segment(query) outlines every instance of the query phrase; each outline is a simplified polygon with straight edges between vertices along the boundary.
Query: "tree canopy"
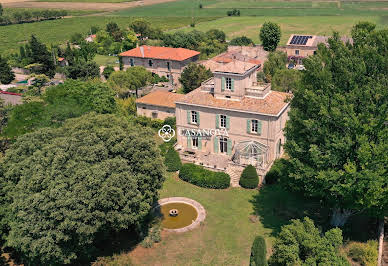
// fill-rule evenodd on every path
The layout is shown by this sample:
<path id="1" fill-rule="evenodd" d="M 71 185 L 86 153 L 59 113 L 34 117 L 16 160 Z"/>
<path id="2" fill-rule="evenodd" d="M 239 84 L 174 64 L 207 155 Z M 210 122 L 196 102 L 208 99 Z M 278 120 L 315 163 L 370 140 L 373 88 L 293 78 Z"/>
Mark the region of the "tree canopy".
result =
<path id="1" fill-rule="evenodd" d="M 229 42 L 229 45 L 234 46 L 247 46 L 254 45 L 254 41 L 249 38 L 245 36 L 240 36 L 242 37 L 237 37 L 233 39 Z"/>
<path id="2" fill-rule="evenodd" d="M 32 35 L 28 46 L 30 50 L 31 63 L 36 63 L 41 64 L 42 67 L 37 72 L 37 74 L 44 74 L 52 78 L 55 74 L 55 66 L 53 60 L 53 58 L 45 45 L 38 40 L 34 35 Z"/>
<path id="3" fill-rule="evenodd" d="M 45 128 L 19 137 L 7 152 L 2 165 L 1 188 L 7 200 L 0 203 L 8 205 L 6 215 L 0 218 L 7 219 L 9 230 L 6 234 L 6 246 L 11 247 L 20 253 L 25 264 L 34 265 L 58 265 L 74 263 L 78 261 L 87 261 L 94 259 L 97 241 L 107 241 L 114 232 L 138 229 L 158 197 L 158 193 L 163 181 L 164 165 L 158 148 L 152 137 L 155 134 L 148 129 L 133 125 L 121 118 L 111 115 L 99 115 L 91 113 L 81 117 L 69 120 L 60 128 Z"/>
<path id="4" fill-rule="evenodd" d="M 342 244 L 343 239 L 341 230 L 337 228 L 332 229 L 328 231 L 322 236 L 321 233 L 315 226 L 313 221 L 306 216 L 303 221 L 297 220 L 291 220 L 291 224 L 282 227 L 274 246 L 274 251 L 269 261 L 271 265 L 325 265 L 348 266 L 349 262 L 339 252 L 339 248 Z"/>
<path id="5" fill-rule="evenodd" d="M 276 71 L 272 79 L 271 86 L 272 89 L 278 91 L 287 92 L 291 92 L 295 90 L 299 85 L 301 78 L 302 73 L 298 70 L 284 68 Z"/>
<path id="6" fill-rule="evenodd" d="M 0 83 L 4 84 L 8 84 L 10 83 L 14 80 L 15 76 L 11 68 L 8 64 L 7 60 L 6 59 L 1 57 L 1 54 L 0 57 Z"/>
<path id="7" fill-rule="evenodd" d="M 269 51 L 275 51 L 280 41 L 281 36 L 281 32 L 280 27 L 278 24 L 271 22 L 265 22 L 261 27 L 259 36 L 263 46 L 264 50 Z"/>
<path id="8" fill-rule="evenodd" d="M 263 71 L 265 75 L 265 79 L 267 82 L 271 82 L 276 72 L 283 69 L 286 69 L 287 57 L 286 53 L 278 51 L 274 52 L 270 52 L 268 56 L 268 60 L 264 63 Z"/>
<path id="9" fill-rule="evenodd" d="M 184 93 L 188 93 L 197 88 L 200 87 L 201 83 L 206 80 L 212 77 L 212 72 L 208 69 L 206 69 L 203 65 L 192 63 L 190 63 L 183 71 L 179 80 L 183 87 Z"/>
<path id="10" fill-rule="evenodd" d="M 6 137 L 13 137 L 21 135 L 42 127 L 60 126 L 66 119 L 80 116 L 87 112 L 93 111 L 99 113 L 112 113 L 116 111 L 116 106 L 114 97 L 114 93 L 111 89 L 101 82 L 93 81 L 86 82 L 71 80 L 67 80 L 65 83 L 47 88 L 40 101 L 35 101 L 15 106 L 9 113 L 9 121 L 3 132 Z"/>
<path id="11" fill-rule="evenodd" d="M 285 148 L 290 158 L 291 167 L 288 182 L 294 189 L 302 191 L 308 196 L 321 198 L 326 205 L 333 208 L 332 225 L 342 226 L 353 212 L 369 211 L 377 215 L 387 215 L 388 207 L 388 178 L 387 174 L 388 148 L 388 129 L 387 125 L 388 101 L 388 29 L 378 31 L 374 30 L 361 39 L 355 38 L 355 46 L 343 43 L 336 32 L 328 42 L 329 46 L 319 45 L 317 55 L 304 59 L 305 70 L 302 77 L 301 86 L 295 90 L 291 105 L 290 118 L 285 129 L 287 140 Z"/>
<path id="12" fill-rule="evenodd" d="M 134 93 L 137 97 L 138 89 L 145 86 L 153 81 L 152 73 L 147 70 L 144 67 L 136 66 L 128 68 L 126 71 L 118 71 L 114 72 L 109 76 L 108 80 L 108 84 L 116 93 L 119 97 L 124 98 L 128 97 L 130 93 Z"/>

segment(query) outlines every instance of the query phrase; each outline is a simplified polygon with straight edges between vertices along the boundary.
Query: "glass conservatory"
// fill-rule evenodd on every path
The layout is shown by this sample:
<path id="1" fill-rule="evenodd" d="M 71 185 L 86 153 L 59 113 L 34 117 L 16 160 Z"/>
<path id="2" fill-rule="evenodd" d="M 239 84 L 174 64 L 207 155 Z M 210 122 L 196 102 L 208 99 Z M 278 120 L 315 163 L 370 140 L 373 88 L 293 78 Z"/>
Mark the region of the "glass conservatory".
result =
<path id="1" fill-rule="evenodd" d="M 267 163 L 268 158 L 268 147 L 256 141 L 244 141 L 237 144 L 232 160 L 236 163 L 242 165 L 246 165 L 250 164 L 256 167 L 260 168 L 264 168 Z"/>

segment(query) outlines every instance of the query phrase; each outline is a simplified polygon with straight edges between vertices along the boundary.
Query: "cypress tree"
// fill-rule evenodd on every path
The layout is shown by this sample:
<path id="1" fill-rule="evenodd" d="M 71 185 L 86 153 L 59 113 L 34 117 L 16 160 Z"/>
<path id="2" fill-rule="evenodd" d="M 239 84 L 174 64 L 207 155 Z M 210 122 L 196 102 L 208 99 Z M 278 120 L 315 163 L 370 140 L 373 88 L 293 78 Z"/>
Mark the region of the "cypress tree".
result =
<path id="1" fill-rule="evenodd" d="M 32 35 L 29 43 L 32 54 L 32 58 L 34 63 L 38 63 L 42 64 L 42 69 L 39 74 L 45 74 L 50 77 L 53 77 L 55 74 L 55 66 L 52 58 L 50 53 L 47 48 L 44 44 L 40 43 L 34 35 Z"/>
<path id="2" fill-rule="evenodd" d="M 172 172 L 179 171 L 182 165 L 179 155 L 176 150 L 172 147 L 170 147 L 165 157 L 165 164 L 167 168 L 167 171 Z"/>
<path id="3" fill-rule="evenodd" d="M 6 59 L 0 56 L 0 83 L 4 84 L 8 84 L 12 82 L 14 80 L 15 76 L 11 68 L 8 64 Z"/>

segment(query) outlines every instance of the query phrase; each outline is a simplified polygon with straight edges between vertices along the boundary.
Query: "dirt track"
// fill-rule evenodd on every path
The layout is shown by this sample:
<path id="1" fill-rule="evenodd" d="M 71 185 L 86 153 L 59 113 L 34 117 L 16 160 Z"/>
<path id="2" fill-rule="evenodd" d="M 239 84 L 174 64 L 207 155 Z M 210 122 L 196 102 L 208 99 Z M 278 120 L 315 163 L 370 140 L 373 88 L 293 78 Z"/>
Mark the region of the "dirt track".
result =
<path id="1" fill-rule="evenodd" d="M 177 1 L 175 0 L 148 0 L 128 2 L 118 3 L 102 3 L 80 2 L 35 2 L 32 0 L 0 0 L 4 7 L 35 8 L 61 9 L 72 10 L 98 10 L 111 11 L 146 5 L 158 4 L 159 3 Z"/>

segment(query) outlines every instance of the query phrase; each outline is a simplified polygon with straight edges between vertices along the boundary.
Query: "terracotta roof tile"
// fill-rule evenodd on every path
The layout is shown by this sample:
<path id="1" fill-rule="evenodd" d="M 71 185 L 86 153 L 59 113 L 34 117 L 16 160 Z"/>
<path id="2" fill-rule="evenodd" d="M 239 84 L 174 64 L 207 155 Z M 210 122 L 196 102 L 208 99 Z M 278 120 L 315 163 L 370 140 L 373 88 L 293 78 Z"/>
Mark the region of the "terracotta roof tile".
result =
<path id="1" fill-rule="evenodd" d="M 154 91 L 136 100 L 136 103 L 139 103 L 151 105 L 175 108 L 175 102 L 182 99 L 185 95 L 164 91 Z"/>
<path id="2" fill-rule="evenodd" d="M 222 99 L 216 98 L 211 94 L 198 88 L 188 94 L 183 98 L 176 103 L 178 103 L 198 105 L 202 106 L 226 109 L 240 111 L 244 111 L 265 114 L 273 115 L 277 115 L 283 108 L 289 104 L 286 100 L 291 96 L 291 94 L 275 91 L 271 91 L 266 97 L 262 99 L 249 97 L 243 97 L 241 101 Z"/>
<path id="3" fill-rule="evenodd" d="M 124 56 L 135 57 L 145 58 L 160 59 L 167 60 L 182 61 L 200 54 L 200 52 L 183 48 L 160 47 L 143 45 L 143 46 L 138 47 L 122 53 L 121 52 L 120 56 Z"/>

